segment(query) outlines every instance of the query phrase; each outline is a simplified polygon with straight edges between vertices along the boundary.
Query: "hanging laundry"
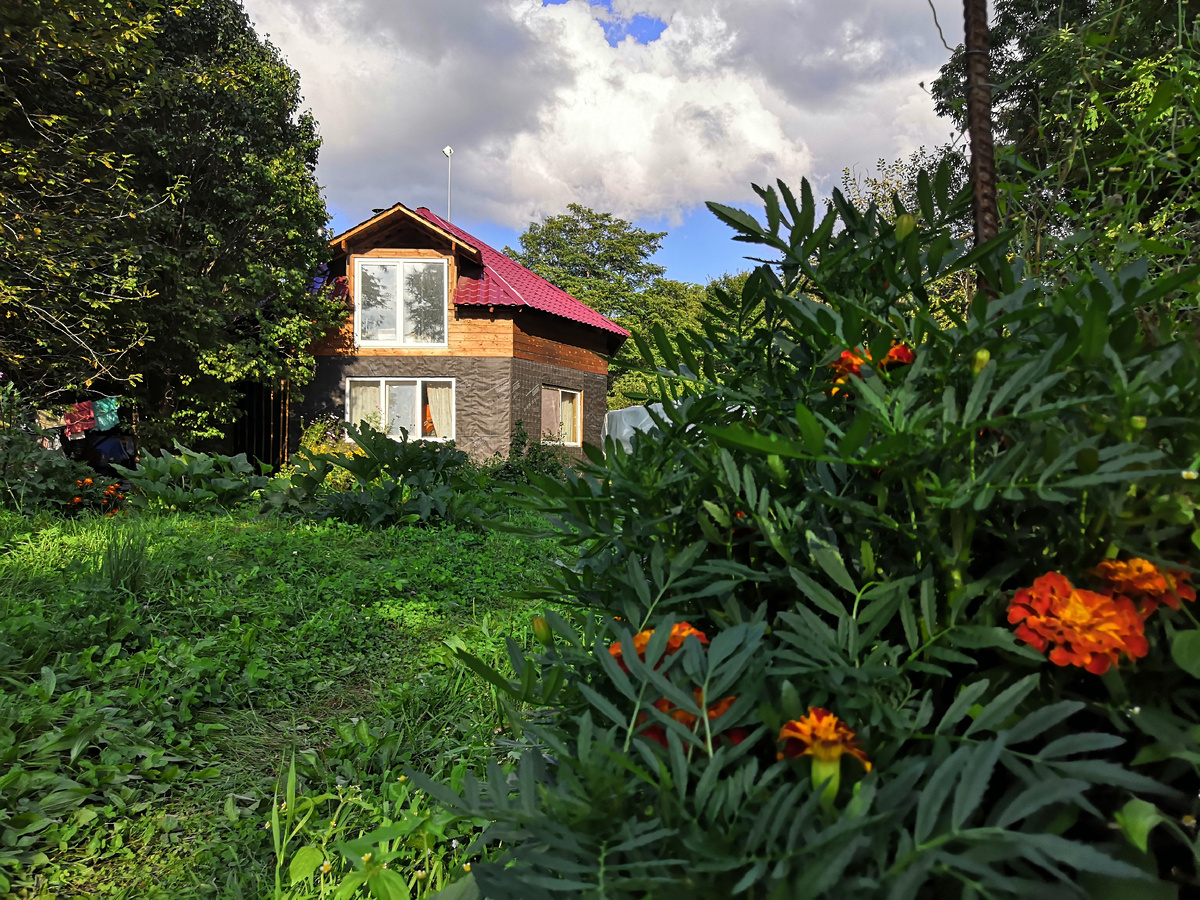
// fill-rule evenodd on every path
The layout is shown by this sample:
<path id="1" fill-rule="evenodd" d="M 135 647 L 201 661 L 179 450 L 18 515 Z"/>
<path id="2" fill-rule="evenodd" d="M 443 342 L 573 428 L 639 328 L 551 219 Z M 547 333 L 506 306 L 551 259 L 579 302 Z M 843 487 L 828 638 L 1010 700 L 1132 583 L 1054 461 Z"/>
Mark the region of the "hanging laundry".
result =
<path id="1" fill-rule="evenodd" d="M 86 401 L 74 405 L 65 415 L 67 437 L 74 439 L 76 435 L 81 435 L 85 432 L 96 427 L 96 420 L 92 401 Z"/>
<path id="2" fill-rule="evenodd" d="M 119 421 L 117 413 L 119 402 L 118 398 L 108 397 L 91 402 L 95 417 L 95 427 L 99 430 L 109 430 L 118 426 Z"/>

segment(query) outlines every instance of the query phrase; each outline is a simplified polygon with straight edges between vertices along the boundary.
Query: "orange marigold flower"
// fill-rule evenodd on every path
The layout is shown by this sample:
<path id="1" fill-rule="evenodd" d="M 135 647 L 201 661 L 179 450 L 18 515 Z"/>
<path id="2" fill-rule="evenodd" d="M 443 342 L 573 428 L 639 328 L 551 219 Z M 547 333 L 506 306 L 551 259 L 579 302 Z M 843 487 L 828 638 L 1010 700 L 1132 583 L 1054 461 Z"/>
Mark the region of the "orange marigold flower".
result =
<path id="1" fill-rule="evenodd" d="M 690 729 L 694 729 L 699 720 L 698 716 L 675 706 L 664 696 L 653 704 L 656 709 Z M 709 720 L 714 720 L 725 714 L 736 700 L 736 696 L 729 696 L 707 706 L 703 703 L 703 689 L 697 686 L 693 691 L 696 705 L 703 710 Z M 666 730 L 660 724 L 652 724 L 642 732 L 647 737 L 667 747 Z M 642 715 L 639 720 L 644 722 L 647 717 Z"/>
<path id="2" fill-rule="evenodd" d="M 1031 587 L 1018 590 L 1010 604 L 1008 614 L 1009 623 L 1017 625 L 1015 635 L 1041 652 L 1050 648 L 1049 659 L 1058 666 L 1075 665 L 1095 674 L 1103 674 L 1112 665 L 1117 665 L 1122 652 L 1133 659 L 1146 656 L 1149 648 L 1144 632 L 1144 623 L 1129 597 L 1112 596 L 1075 588 L 1065 576 L 1053 571 L 1036 579 Z"/>
<path id="3" fill-rule="evenodd" d="M 77 496 L 72 499 L 72 504 L 77 504 L 82 503 L 82 498 L 78 496 Z"/>
<path id="4" fill-rule="evenodd" d="M 88 477 L 83 480 L 83 485 L 86 486 L 90 486 L 94 483 L 93 482 L 92 478 Z"/>
<path id="5" fill-rule="evenodd" d="M 695 637 L 703 644 L 708 644 L 708 639 L 704 633 L 696 629 L 686 622 L 680 622 L 673 626 L 664 652 L 664 656 L 672 655 L 681 648 L 685 639 L 690 636 Z M 634 649 L 639 659 L 644 660 L 645 649 L 654 633 L 655 629 L 650 629 L 635 634 L 632 638 Z M 623 650 L 620 642 L 615 642 L 608 647 L 611 654 L 624 669 Z"/>
<path id="6" fill-rule="evenodd" d="M 1177 611 L 1180 607 L 1180 599 L 1194 601 L 1196 597 L 1195 590 L 1189 585 L 1191 574 L 1180 570 L 1161 570 L 1152 562 L 1138 557 L 1124 561 L 1103 560 L 1091 572 L 1104 583 L 1102 590 L 1106 593 L 1123 595 L 1136 602 L 1142 617 L 1148 616 L 1162 603 Z"/>
<path id="7" fill-rule="evenodd" d="M 845 385 L 851 376 L 861 376 L 861 366 L 872 361 L 869 351 L 856 351 L 843 351 L 838 359 L 829 365 L 835 376 L 835 385 Z M 896 343 L 878 364 L 877 368 L 884 370 L 893 365 L 910 364 L 916 359 L 913 351 L 907 346 Z M 830 394 L 838 394 L 838 387 L 835 387 Z"/>
<path id="8" fill-rule="evenodd" d="M 859 760 L 868 772 L 873 768 L 864 751 L 856 745 L 856 733 L 837 717 L 823 708 L 809 707 L 808 714 L 800 719 L 786 722 L 781 729 L 777 741 L 784 743 L 784 750 L 777 755 L 779 759 L 810 755 L 817 761 L 823 763 L 837 762 L 843 754 L 848 754 Z"/>

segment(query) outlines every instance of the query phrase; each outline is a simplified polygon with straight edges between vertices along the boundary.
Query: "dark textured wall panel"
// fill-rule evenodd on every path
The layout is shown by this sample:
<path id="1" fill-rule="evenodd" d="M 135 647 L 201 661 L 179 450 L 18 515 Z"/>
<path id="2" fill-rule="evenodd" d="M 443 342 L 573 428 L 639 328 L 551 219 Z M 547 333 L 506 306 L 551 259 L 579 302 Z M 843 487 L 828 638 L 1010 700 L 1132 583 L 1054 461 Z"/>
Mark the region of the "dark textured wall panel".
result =
<path id="1" fill-rule="evenodd" d="M 322 414 L 345 417 L 345 379 L 352 377 L 435 378 L 455 377 L 456 427 L 456 445 L 479 458 L 507 452 L 511 436 L 512 416 L 513 359 L 493 357 L 408 357 L 371 356 L 367 357 L 318 357 L 314 381 L 305 389 L 305 400 L 297 409 L 306 422 Z"/>
<path id="2" fill-rule="evenodd" d="M 603 374 L 586 372 L 542 362 L 514 359 L 512 373 L 512 422 L 522 421 L 527 432 L 535 439 L 543 433 L 541 417 L 541 391 L 543 384 L 581 392 L 583 399 L 583 442 L 599 445 L 603 420 L 607 410 L 606 394 L 608 378 Z"/>

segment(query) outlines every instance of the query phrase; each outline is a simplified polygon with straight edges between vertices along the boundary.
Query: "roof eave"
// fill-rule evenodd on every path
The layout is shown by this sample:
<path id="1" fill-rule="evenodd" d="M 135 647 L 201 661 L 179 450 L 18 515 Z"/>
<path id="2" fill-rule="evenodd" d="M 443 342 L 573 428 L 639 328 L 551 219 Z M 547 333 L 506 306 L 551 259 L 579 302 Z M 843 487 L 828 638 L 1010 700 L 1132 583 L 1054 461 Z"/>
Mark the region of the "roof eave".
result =
<path id="1" fill-rule="evenodd" d="M 464 252 L 476 261 L 482 261 L 482 254 L 480 249 L 447 231 L 400 203 L 397 203 L 331 239 L 328 244 L 334 252 L 334 259 L 349 254 L 348 246 L 350 241 L 376 227 L 397 213 L 401 213 L 418 225 L 436 234 Z"/>

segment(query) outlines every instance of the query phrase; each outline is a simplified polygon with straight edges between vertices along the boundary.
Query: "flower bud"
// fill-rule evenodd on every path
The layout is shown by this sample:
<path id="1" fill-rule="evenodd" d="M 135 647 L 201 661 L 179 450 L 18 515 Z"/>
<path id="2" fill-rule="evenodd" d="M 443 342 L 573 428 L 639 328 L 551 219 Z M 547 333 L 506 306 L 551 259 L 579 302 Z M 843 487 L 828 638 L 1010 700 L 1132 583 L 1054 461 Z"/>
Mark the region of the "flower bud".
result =
<path id="1" fill-rule="evenodd" d="M 985 348 L 980 348 L 974 355 L 972 365 L 973 374 L 978 375 L 987 365 L 991 358 L 990 351 Z"/>
<path id="2" fill-rule="evenodd" d="M 548 647 L 553 644 L 553 636 L 549 625 L 543 617 L 537 616 L 531 622 L 535 637 L 541 644 Z"/>
<path id="3" fill-rule="evenodd" d="M 916 220 L 914 216 L 906 213 L 901 215 L 896 219 L 895 226 L 896 237 L 900 240 L 904 239 L 913 232 L 916 226 Z"/>
<path id="4" fill-rule="evenodd" d="M 1147 418 L 1144 416 L 1133 416 L 1130 421 L 1131 426 L 1134 431 L 1143 431 L 1147 426 Z"/>

